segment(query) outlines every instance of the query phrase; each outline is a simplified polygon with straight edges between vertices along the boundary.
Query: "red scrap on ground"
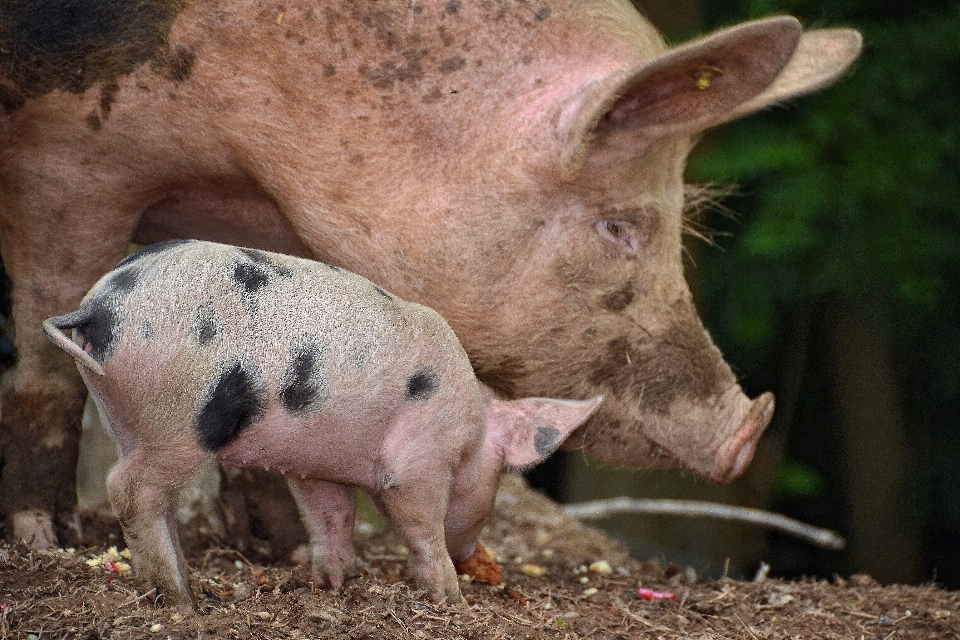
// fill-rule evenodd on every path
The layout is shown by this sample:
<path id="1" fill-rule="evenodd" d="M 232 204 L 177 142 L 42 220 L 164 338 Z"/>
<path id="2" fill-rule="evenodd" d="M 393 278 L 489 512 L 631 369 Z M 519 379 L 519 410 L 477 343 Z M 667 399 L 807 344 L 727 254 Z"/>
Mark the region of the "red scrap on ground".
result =
<path id="1" fill-rule="evenodd" d="M 674 593 L 670 592 L 661 592 L 643 588 L 638 588 L 637 591 L 639 597 L 645 600 L 663 600 L 667 599 L 671 600 L 675 600 L 676 597 Z"/>

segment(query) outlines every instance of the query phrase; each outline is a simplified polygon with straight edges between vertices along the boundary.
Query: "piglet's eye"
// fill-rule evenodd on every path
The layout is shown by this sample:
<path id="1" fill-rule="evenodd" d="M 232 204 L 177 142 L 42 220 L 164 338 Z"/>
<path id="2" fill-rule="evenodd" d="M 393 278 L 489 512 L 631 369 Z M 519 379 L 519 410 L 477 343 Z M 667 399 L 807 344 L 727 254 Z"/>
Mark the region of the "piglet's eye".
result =
<path id="1" fill-rule="evenodd" d="M 597 230 L 603 238 L 619 246 L 625 252 L 629 255 L 635 255 L 637 251 L 638 245 L 636 232 L 633 224 L 628 222 L 612 220 L 602 220 L 597 223 Z"/>

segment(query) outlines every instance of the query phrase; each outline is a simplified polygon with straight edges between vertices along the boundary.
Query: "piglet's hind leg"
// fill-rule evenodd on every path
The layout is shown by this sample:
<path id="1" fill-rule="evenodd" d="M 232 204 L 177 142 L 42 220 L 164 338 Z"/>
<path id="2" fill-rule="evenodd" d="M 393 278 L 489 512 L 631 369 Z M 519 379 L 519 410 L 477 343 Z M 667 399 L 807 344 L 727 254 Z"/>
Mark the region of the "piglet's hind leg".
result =
<path id="1" fill-rule="evenodd" d="M 155 460 L 150 460 L 138 450 L 122 458 L 112 469 L 107 480 L 108 493 L 114 512 L 121 524 L 137 576 L 151 586 L 156 587 L 165 604 L 176 606 L 181 609 L 195 609 L 196 605 L 189 584 L 189 571 L 178 539 L 176 513 L 178 494 L 181 486 L 180 477 L 172 478 L 173 470 L 158 467 Z M 189 469 L 185 475 L 189 478 Z"/>
<path id="2" fill-rule="evenodd" d="M 356 508 L 354 487 L 321 480 L 288 478 L 288 483 L 299 507 L 310 537 L 313 582 L 317 587 L 338 590 L 342 587 L 345 576 L 353 570 L 355 561 L 352 539 Z"/>

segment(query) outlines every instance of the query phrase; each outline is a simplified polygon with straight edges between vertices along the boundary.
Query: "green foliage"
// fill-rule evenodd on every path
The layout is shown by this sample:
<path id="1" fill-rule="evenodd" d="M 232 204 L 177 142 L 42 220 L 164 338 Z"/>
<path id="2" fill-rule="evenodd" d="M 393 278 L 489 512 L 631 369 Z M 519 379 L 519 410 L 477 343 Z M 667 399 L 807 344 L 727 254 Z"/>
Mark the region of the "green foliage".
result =
<path id="1" fill-rule="evenodd" d="M 690 164 L 692 181 L 740 184 L 740 196 L 724 203 L 738 214 L 738 222 L 718 218 L 708 222 L 732 237 L 720 239 L 720 250 L 702 250 L 692 277 L 703 319 L 745 386 L 757 391 L 774 388 L 782 402 L 775 427 L 784 439 L 788 459 L 803 460 L 809 467 L 788 463 L 777 474 L 776 497 L 809 497 L 816 500 L 785 500 L 795 516 L 841 527 L 851 526 L 850 505 L 865 493 L 848 482 L 864 464 L 876 464 L 876 474 L 893 473 L 878 461 L 858 458 L 845 438 L 849 415 L 871 415 L 875 398 L 841 394 L 838 376 L 862 374 L 836 361 L 840 337 L 832 321 L 852 310 L 893 339 L 874 343 L 876 363 L 887 363 L 903 404 L 903 432 L 879 433 L 896 421 L 877 420 L 878 438 L 893 443 L 883 454 L 908 466 L 900 492 L 911 499 L 890 498 L 908 536 L 925 540 L 925 571 L 954 588 L 960 586 L 957 542 L 960 538 L 960 245 L 960 1 L 920 0 L 908 3 L 885 0 L 703 0 L 710 24 L 726 24 L 777 13 L 797 15 L 807 26 L 851 26 L 864 33 L 864 53 L 849 75 L 824 91 L 724 126 L 708 135 Z M 825 575 L 864 570 L 840 560 L 782 552 L 780 562 L 795 562 L 790 572 Z"/>
<path id="2" fill-rule="evenodd" d="M 826 481 L 816 470 L 809 466 L 793 460 L 787 460 L 778 470 L 773 490 L 774 498 L 815 498 L 822 495 L 826 486 Z"/>
<path id="3" fill-rule="evenodd" d="M 708 141 L 708 151 L 693 159 L 691 176 L 694 180 L 740 182 L 746 197 L 730 205 L 744 214 L 742 228 L 734 229 L 736 241 L 721 243 L 726 252 L 708 251 L 703 270 L 708 297 L 724 299 L 721 328 L 743 346 L 758 346 L 771 341 L 779 329 L 779 311 L 800 301 L 838 295 L 856 301 L 885 301 L 894 321 L 933 311 L 945 295 L 944 268 L 960 261 L 960 2 L 935 12 L 927 11 L 896 22 L 847 21 L 864 33 L 865 53 L 852 74 L 821 94 L 802 99 L 802 109 L 772 110 L 719 129 Z M 750 14 L 800 13 L 820 3 L 798 0 L 787 6 L 773 0 L 748 0 Z M 833 13 L 853 12 L 862 2 L 849 0 L 829 6 Z"/>

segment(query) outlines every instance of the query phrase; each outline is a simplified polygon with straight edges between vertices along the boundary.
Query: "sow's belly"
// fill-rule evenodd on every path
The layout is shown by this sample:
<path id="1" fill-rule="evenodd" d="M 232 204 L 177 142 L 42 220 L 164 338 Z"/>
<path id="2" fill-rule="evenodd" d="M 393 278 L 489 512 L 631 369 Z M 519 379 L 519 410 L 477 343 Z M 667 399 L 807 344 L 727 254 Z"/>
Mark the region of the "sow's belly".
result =
<path id="1" fill-rule="evenodd" d="M 311 258 L 312 254 L 274 202 L 254 185 L 238 181 L 196 186 L 172 191 L 141 214 L 133 240 L 141 245 L 174 239 L 199 239 Z"/>

